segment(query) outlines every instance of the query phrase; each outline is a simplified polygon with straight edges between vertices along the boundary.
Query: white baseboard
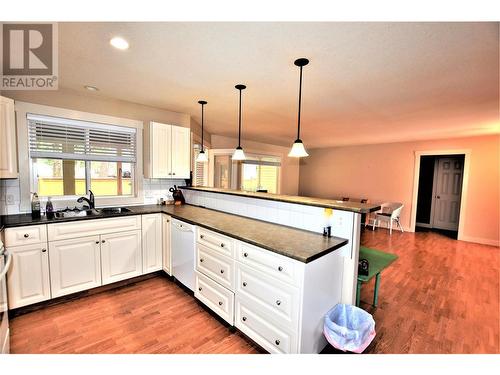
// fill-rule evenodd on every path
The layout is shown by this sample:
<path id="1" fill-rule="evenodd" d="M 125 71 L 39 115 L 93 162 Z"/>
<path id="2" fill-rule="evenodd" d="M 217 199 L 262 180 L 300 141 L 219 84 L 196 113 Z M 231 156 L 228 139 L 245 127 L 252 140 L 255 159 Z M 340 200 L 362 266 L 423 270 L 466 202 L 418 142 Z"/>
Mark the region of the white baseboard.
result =
<path id="1" fill-rule="evenodd" d="M 500 245 L 500 241 L 491 239 L 473 237 L 469 236 L 459 236 L 458 240 L 476 243 L 494 246 L 499 247 Z"/>

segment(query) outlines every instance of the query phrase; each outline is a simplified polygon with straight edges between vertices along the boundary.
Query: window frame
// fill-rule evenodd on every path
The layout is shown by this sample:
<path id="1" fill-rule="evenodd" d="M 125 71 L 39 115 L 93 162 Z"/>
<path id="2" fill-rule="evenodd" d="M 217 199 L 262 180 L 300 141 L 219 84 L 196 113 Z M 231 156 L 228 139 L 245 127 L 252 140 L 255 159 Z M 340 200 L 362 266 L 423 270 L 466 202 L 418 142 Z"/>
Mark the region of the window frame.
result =
<path id="1" fill-rule="evenodd" d="M 33 187 L 33 168 L 29 152 L 29 145 L 28 124 L 27 117 L 28 113 L 58 117 L 134 128 L 136 129 L 136 161 L 134 170 L 134 194 L 131 196 L 100 196 L 95 198 L 96 206 L 111 206 L 140 204 L 144 203 L 143 184 L 143 122 L 138 120 L 134 120 L 67 109 L 24 102 L 16 101 L 15 105 L 17 128 L 18 144 L 20 192 L 20 212 L 26 212 L 30 211 L 30 206 L 31 194 Z M 67 206 L 71 207 L 77 205 L 76 200 L 79 196 L 57 196 L 52 199 L 56 207 Z M 44 196 L 41 200 L 42 207 L 46 199 Z"/>

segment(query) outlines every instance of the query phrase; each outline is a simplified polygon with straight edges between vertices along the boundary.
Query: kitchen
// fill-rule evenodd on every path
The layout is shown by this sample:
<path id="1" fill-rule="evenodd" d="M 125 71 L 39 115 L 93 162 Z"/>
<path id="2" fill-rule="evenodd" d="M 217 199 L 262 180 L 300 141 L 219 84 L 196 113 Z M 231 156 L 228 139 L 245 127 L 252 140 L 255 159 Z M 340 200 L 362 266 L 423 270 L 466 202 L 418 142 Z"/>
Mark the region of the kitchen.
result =
<path id="1" fill-rule="evenodd" d="M 435 347 L 423 347 L 424 328 L 411 330 L 399 314 L 397 324 L 386 324 L 397 309 L 416 317 L 435 274 L 427 271 L 428 282 L 410 272 L 419 268 L 420 242 L 428 237 L 414 232 L 411 178 L 419 173 L 413 166 L 415 152 L 439 149 L 463 155 L 463 202 L 455 242 L 445 242 L 452 251 L 461 246 L 474 246 L 488 262 L 480 285 L 489 284 L 494 275 L 498 233 L 495 204 L 483 205 L 496 199 L 498 164 L 491 156 L 498 150 L 498 122 L 456 123 L 457 138 L 445 139 L 451 128 L 437 127 L 429 141 L 414 122 L 406 128 L 385 121 L 385 115 L 358 113 L 352 102 L 343 104 L 341 82 L 352 84 L 360 98 L 368 91 L 355 77 L 343 75 L 356 53 L 388 63 L 370 43 L 331 54 L 338 37 L 346 44 L 372 34 L 374 46 L 388 46 L 405 67 L 413 65 L 403 57 L 409 41 L 419 38 L 411 56 L 422 58 L 423 76 L 447 67 L 444 56 L 454 56 L 461 69 L 469 68 L 478 74 L 477 88 L 489 71 L 498 24 L 396 23 L 269 24 L 59 22 L 50 24 L 58 39 L 59 86 L 54 90 L 1 90 L 0 95 L 0 217 L 2 252 L 0 351 L 13 354 L 114 353 L 232 353 L 311 354 L 340 352 L 327 333 L 326 317 L 337 306 L 353 306 L 373 317 L 377 330 L 363 348 L 369 353 L 454 352 L 449 337 L 436 339 Z M 374 248 L 397 257 L 364 282 L 360 273 L 365 248 Z M 261 54 L 253 57 L 242 45 L 257 45 L 266 34 L 269 38 L 268 64 L 257 72 L 249 68 Z M 441 64 L 434 69 L 421 53 L 436 43 L 450 45 L 449 50 L 436 48 Z M 203 45 L 225 47 L 236 56 L 234 64 Z M 404 154 L 399 165 L 383 152 L 368 152 L 378 147 Z M 496 344 L 484 338 L 477 352 L 495 352 Z M 498 337 L 498 331 L 486 325 L 480 329 L 480 337 Z M 376 118 L 385 127 L 367 131 L 367 117 Z M 409 349 L 399 343 L 415 332 L 420 335 Z M 493 176 L 484 194 L 479 194 L 477 186 L 487 176 Z M 440 320 L 449 313 L 439 310 L 439 303 L 451 303 L 449 296 L 435 300 Z M 383 210 L 386 203 L 400 203 L 398 215 Z M 473 225 L 480 212 L 492 219 L 480 227 Z M 456 343 L 457 352 L 468 352 L 476 337 L 464 344 Z M 405 290 L 425 293 L 409 304 Z M 203 51 L 205 60 L 192 61 L 192 50 Z M 483 41 L 482 48 L 471 42 L 461 51 L 462 40 Z M 486 315 L 491 318 L 497 301 L 493 296 Z M 358 73 L 371 71 L 356 58 Z M 247 43 L 234 44 L 230 36 L 237 34 Z M 422 318 L 417 327 L 434 324 L 431 319 Z M 442 111 L 436 117 L 449 115 L 447 106 L 437 106 Z M 439 326 L 438 333 L 446 336 L 451 328 Z M 169 47 L 158 52 L 151 46 L 161 44 Z M 421 90 L 411 91 L 424 103 Z M 396 188 L 387 183 L 394 174 Z M 484 62 L 486 73 L 477 73 Z M 433 90 L 440 83 L 428 82 Z M 333 126 L 328 116 L 337 116 Z"/>

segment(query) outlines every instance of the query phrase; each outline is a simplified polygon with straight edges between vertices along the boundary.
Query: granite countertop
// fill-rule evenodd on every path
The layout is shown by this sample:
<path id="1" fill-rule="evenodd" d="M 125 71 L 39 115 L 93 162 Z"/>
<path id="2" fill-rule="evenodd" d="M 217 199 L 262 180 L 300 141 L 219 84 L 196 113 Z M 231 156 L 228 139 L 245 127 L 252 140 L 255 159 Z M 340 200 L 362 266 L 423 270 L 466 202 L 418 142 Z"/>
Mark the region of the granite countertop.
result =
<path id="1" fill-rule="evenodd" d="M 268 193 L 250 192 L 239 190 L 226 189 L 207 187 L 185 187 L 181 186 L 178 188 L 224 194 L 260 199 L 269 200 L 306 205 L 353 212 L 358 213 L 367 213 L 377 211 L 382 207 L 379 204 L 365 203 L 350 201 L 344 201 L 301 196 L 297 196 L 283 195 Z"/>
<path id="2" fill-rule="evenodd" d="M 305 263 L 310 262 L 347 244 L 348 240 L 336 237 L 325 238 L 321 234 L 271 223 L 186 204 L 181 206 L 168 205 L 164 206 L 155 205 L 127 206 L 131 211 L 126 213 L 109 213 L 93 216 L 54 219 L 48 220 L 45 216 L 38 219 L 32 219 L 30 214 L 24 214 L 0 216 L 0 225 L 6 228 L 42 224 L 50 224 L 73 221 L 96 220 L 106 218 L 154 213 L 166 213 L 173 217 L 254 245 Z"/>

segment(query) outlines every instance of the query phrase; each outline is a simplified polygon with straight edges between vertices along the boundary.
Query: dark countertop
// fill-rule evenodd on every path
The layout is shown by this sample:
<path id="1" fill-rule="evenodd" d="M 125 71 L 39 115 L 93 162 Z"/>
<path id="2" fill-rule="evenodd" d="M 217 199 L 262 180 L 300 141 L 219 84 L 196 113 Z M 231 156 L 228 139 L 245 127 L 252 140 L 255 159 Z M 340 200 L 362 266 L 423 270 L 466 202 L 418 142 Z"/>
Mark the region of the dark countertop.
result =
<path id="1" fill-rule="evenodd" d="M 353 212 L 362 214 L 377 211 L 382 207 L 379 204 L 365 203 L 350 201 L 344 201 L 320 198 L 297 196 L 283 195 L 267 193 L 249 192 L 238 190 L 204 187 L 185 187 L 181 186 L 178 188 L 201 191 L 247 197 L 252 198 L 276 201 L 313 206 Z"/>
<path id="2" fill-rule="evenodd" d="M 96 216 L 77 217 L 48 220 L 44 217 L 37 219 L 32 219 L 30 214 L 24 214 L 0 216 L 0 227 L 10 228 L 29 225 L 50 224 L 73 221 L 96 220 L 106 218 L 154 213 L 166 213 L 177 219 L 199 226 L 260 247 L 305 263 L 310 262 L 347 244 L 348 240 L 336 237 L 327 238 L 317 233 L 266 222 L 186 204 L 181 206 L 168 205 L 164 206 L 155 205 L 127 206 L 131 211 L 127 213 L 108 213 Z"/>

